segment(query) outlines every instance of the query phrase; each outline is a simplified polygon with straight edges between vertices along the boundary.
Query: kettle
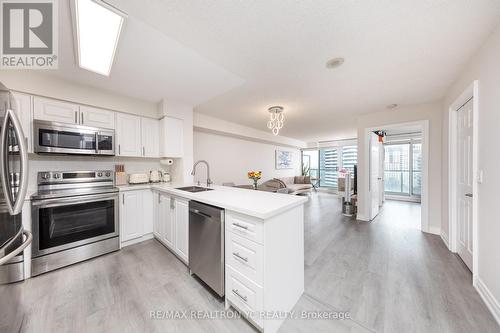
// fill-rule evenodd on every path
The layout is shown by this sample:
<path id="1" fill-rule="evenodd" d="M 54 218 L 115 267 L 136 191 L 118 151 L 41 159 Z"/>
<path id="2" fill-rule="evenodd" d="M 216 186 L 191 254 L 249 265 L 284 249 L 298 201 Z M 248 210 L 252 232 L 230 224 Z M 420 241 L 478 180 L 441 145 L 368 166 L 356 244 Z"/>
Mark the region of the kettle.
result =
<path id="1" fill-rule="evenodd" d="M 160 172 L 157 170 L 151 170 L 150 173 L 150 182 L 157 183 L 155 182 L 160 182 L 161 178 Z"/>

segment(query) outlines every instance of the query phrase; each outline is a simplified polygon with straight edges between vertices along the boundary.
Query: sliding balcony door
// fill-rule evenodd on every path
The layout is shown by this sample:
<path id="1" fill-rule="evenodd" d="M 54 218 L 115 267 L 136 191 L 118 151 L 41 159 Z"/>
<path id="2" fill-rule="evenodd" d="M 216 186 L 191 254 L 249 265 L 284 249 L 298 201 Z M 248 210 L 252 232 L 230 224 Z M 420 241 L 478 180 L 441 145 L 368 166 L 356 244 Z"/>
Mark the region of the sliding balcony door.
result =
<path id="1" fill-rule="evenodd" d="M 396 196 L 412 198 L 418 201 L 421 194 L 422 172 L 422 146 L 420 141 L 412 140 L 403 142 L 388 143 L 384 145 L 385 150 L 384 173 L 384 186 L 385 194 L 389 196 Z"/>

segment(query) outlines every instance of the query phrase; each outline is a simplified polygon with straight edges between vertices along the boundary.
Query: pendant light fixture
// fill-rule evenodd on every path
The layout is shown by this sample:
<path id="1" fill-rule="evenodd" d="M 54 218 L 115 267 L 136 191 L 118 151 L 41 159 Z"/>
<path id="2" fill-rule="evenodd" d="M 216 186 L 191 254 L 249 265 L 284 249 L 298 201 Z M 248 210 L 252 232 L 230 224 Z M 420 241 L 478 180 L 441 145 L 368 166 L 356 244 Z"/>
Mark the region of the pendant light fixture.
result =
<path id="1" fill-rule="evenodd" d="M 279 133 L 279 129 L 283 128 L 284 122 L 284 113 L 283 115 L 284 108 L 281 106 L 273 106 L 268 109 L 268 110 L 270 114 L 270 119 L 267 124 L 267 127 L 272 130 L 272 132 L 276 137 Z"/>

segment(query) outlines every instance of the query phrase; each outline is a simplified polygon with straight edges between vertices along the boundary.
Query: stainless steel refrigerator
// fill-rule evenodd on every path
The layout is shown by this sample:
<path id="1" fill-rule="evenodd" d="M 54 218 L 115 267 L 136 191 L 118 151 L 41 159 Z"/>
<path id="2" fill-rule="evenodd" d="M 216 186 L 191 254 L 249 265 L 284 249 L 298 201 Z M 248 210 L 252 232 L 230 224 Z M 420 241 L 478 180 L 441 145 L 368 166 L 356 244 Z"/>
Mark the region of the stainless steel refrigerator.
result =
<path id="1" fill-rule="evenodd" d="M 32 237 L 31 233 L 23 229 L 22 220 L 22 209 L 28 186 L 28 166 L 27 143 L 17 116 L 16 104 L 13 94 L 0 82 L 0 180 L 1 184 L 0 197 L 0 284 L 15 282 L 24 279 L 23 250 L 31 243 Z"/>

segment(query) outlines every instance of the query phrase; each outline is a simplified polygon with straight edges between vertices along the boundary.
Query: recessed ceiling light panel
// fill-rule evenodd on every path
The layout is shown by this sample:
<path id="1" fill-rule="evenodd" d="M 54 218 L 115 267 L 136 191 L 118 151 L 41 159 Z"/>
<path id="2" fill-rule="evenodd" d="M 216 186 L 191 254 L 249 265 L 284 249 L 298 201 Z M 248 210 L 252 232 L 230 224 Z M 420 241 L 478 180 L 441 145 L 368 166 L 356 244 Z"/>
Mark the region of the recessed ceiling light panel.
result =
<path id="1" fill-rule="evenodd" d="M 73 15 L 75 35 L 76 49 L 78 60 L 78 65 L 82 68 L 102 75 L 109 76 L 113 62 L 119 39 L 120 33 L 127 15 L 124 13 L 101 0 L 73 0 Z"/>
<path id="2" fill-rule="evenodd" d="M 326 66 L 329 70 L 330 69 L 336 68 L 340 66 L 344 63 L 345 59 L 341 57 L 336 57 L 338 58 L 329 59 L 331 60 L 327 61 Z"/>

